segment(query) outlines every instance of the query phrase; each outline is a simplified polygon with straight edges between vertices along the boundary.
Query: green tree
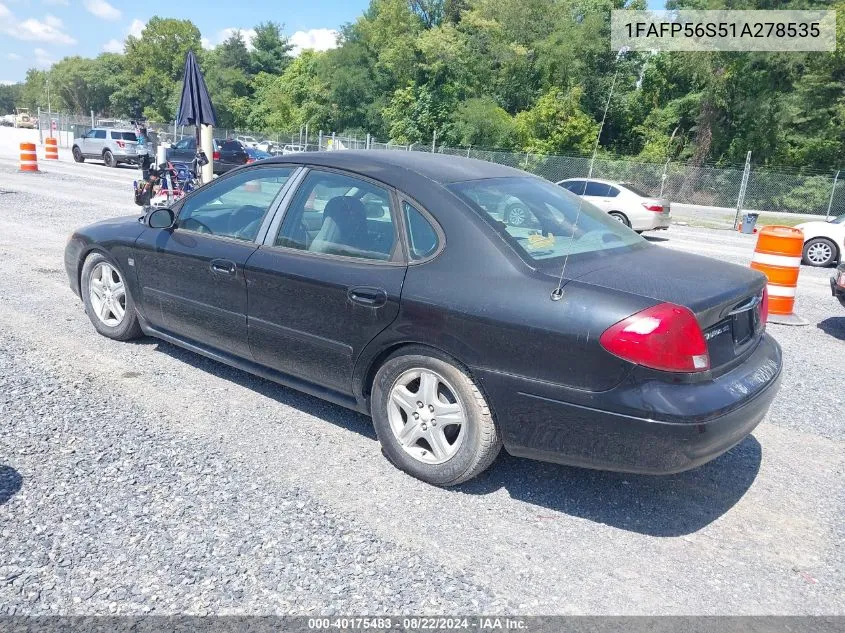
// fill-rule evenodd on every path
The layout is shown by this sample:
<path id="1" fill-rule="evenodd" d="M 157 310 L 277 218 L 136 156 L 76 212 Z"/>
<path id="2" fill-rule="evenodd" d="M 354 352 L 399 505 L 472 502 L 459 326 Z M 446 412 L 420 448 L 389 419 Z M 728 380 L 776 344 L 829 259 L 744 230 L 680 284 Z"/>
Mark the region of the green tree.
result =
<path id="1" fill-rule="evenodd" d="M 21 94 L 23 87 L 23 83 L 14 83 L 16 84 L 4 85 L 0 85 L 0 114 L 4 114 L 13 113 L 15 109 L 21 101 Z"/>
<path id="2" fill-rule="evenodd" d="M 573 88 L 564 93 L 559 88 L 552 88 L 540 98 L 532 109 L 519 113 L 516 117 L 516 124 L 525 151 L 543 154 L 586 154 L 592 151 L 599 131 L 599 124 L 591 117 L 581 110 L 580 103 L 583 94 L 580 88 Z"/>
<path id="3" fill-rule="evenodd" d="M 252 41 L 254 49 L 251 53 L 251 72 L 256 75 L 262 72 L 277 75 L 283 72 L 291 60 L 290 53 L 292 46 L 289 41 L 283 34 L 281 25 L 275 22 L 269 21 L 258 24 L 255 28 L 255 35 Z"/>
<path id="4" fill-rule="evenodd" d="M 459 104 L 448 127 L 448 143 L 463 146 L 470 146 L 486 148 L 512 149 L 518 144 L 518 132 L 514 119 L 490 97 L 482 97 L 465 101 Z"/>

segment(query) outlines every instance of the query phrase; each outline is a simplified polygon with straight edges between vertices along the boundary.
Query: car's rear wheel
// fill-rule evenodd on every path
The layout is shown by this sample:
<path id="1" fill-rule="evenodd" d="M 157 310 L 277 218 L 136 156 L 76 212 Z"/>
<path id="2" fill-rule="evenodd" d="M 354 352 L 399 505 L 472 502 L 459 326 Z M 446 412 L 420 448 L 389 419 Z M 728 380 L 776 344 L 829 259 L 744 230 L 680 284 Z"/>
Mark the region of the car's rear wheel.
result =
<path id="1" fill-rule="evenodd" d="M 630 220 L 628 218 L 624 213 L 616 211 L 611 211 L 613 212 L 609 212 L 609 215 L 621 223 L 630 228 L 631 226 Z"/>
<path id="2" fill-rule="evenodd" d="M 836 246 L 832 241 L 825 238 L 813 238 L 806 242 L 803 249 L 803 262 L 811 266 L 818 267 L 826 267 L 831 265 L 835 262 L 837 253 Z"/>
<path id="3" fill-rule="evenodd" d="M 84 263 L 81 275 L 81 292 L 86 311 L 96 330 L 101 334 L 112 339 L 124 341 L 140 337 L 142 333 L 138 320 L 134 302 L 124 277 L 117 265 L 101 253 L 95 252 L 88 256 Z"/>
<path id="4" fill-rule="evenodd" d="M 74 161 L 81 164 L 85 160 L 80 148 L 77 146 L 72 147 L 72 153 Z"/>
<path id="5" fill-rule="evenodd" d="M 108 167 L 113 168 L 117 166 L 117 162 L 113 154 L 110 150 L 105 150 L 103 154 L 103 158 L 104 164 Z"/>
<path id="6" fill-rule="evenodd" d="M 375 429 L 385 454 L 392 463 L 412 476 L 437 486 L 451 486 L 467 481 L 482 472 L 493 462 L 501 447 L 501 439 L 486 400 L 471 378 L 450 359 L 426 348 L 404 349 L 392 356 L 381 366 L 374 380 L 371 405 Z"/>

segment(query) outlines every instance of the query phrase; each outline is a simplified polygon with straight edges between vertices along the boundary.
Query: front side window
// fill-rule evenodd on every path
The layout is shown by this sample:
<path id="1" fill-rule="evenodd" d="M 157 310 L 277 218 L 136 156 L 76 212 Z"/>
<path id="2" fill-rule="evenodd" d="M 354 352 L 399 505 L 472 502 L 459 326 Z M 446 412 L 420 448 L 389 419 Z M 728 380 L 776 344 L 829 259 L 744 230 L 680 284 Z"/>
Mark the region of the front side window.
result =
<path id="1" fill-rule="evenodd" d="M 273 201 L 294 170 L 290 167 L 251 170 L 237 174 L 202 188 L 186 200 L 180 211 L 177 225 L 180 229 L 250 241 L 255 239 L 263 219 Z"/>
<path id="2" fill-rule="evenodd" d="M 384 188 L 356 178 L 328 172 L 311 171 L 303 182 L 286 213 L 274 245 L 311 252 L 376 260 L 389 260 L 396 246 L 396 237 L 389 192 Z"/>
<path id="3" fill-rule="evenodd" d="M 448 187 L 465 200 L 509 242 L 526 261 L 555 263 L 556 258 L 636 246 L 648 244 L 644 239 L 588 202 L 560 187 L 537 178 L 519 177 L 479 180 L 452 184 Z M 520 224 L 507 221 L 507 209 L 521 208 L 530 213 L 531 221 Z"/>
<path id="4" fill-rule="evenodd" d="M 421 260 L 431 256 L 436 252 L 439 242 L 437 232 L 422 213 L 409 203 L 403 201 L 403 210 L 410 251 L 410 260 Z"/>
<path id="5" fill-rule="evenodd" d="M 583 195 L 586 186 L 586 182 L 582 180 L 576 180 L 562 183 L 563 187 L 572 192 L 579 195 Z"/>
<path id="6" fill-rule="evenodd" d="M 95 129 L 93 138 L 100 139 L 105 139 L 106 137 L 106 131 L 104 130 L 96 130 Z"/>

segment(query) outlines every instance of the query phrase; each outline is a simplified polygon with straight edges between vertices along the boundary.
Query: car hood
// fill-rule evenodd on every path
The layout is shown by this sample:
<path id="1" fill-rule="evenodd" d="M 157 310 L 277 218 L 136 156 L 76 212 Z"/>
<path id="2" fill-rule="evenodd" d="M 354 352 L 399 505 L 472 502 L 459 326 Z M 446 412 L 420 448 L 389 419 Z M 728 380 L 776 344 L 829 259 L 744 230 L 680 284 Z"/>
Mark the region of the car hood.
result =
<path id="1" fill-rule="evenodd" d="M 761 291 L 766 282 L 764 275 L 752 269 L 703 256 L 674 251 L 662 246 L 650 245 L 645 247 L 612 254 L 597 260 L 578 262 L 575 257 L 570 259 L 566 277 L 577 281 L 649 298 L 659 302 L 669 302 L 688 307 L 697 315 L 702 326 L 706 328 L 722 319 L 725 312 L 741 301 Z"/>

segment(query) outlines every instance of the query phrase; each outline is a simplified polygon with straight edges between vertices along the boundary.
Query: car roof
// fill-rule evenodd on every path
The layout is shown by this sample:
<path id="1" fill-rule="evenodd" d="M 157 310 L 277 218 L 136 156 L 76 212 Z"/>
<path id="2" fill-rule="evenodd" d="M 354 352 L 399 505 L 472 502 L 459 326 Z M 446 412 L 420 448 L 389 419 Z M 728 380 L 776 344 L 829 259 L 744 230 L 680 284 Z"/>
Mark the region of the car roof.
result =
<path id="1" fill-rule="evenodd" d="M 576 177 L 574 178 L 570 178 L 559 181 L 559 183 L 575 181 L 580 181 L 593 182 L 602 184 L 606 184 L 616 186 L 625 186 L 625 183 L 620 182 L 594 178 L 582 177 Z"/>
<path id="2" fill-rule="evenodd" d="M 265 162 L 307 164 L 350 170 L 400 188 L 403 180 L 411 173 L 443 185 L 459 182 L 492 178 L 515 177 L 536 177 L 523 171 L 490 162 L 455 156 L 433 153 L 396 150 L 338 150 L 340 151 L 307 152 L 278 157 Z"/>

